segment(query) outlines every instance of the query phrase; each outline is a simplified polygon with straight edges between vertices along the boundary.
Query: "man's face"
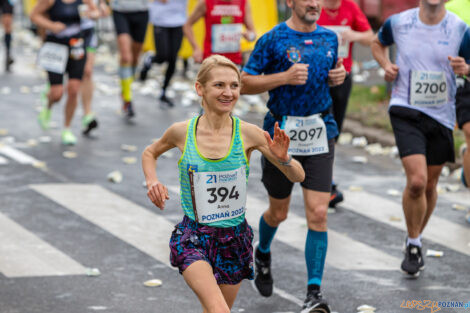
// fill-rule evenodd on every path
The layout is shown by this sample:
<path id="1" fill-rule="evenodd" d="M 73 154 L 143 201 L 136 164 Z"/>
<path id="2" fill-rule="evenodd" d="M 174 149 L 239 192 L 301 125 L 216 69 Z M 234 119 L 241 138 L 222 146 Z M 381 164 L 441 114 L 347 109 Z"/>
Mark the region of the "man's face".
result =
<path id="1" fill-rule="evenodd" d="M 429 6 L 437 6 L 441 4 L 444 4 L 445 2 L 445 0 L 422 0 L 424 3 L 425 4 Z"/>
<path id="2" fill-rule="evenodd" d="M 287 0 L 287 4 L 292 10 L 292 14 L 295 15 L 302 21 L 306 24 L 313 24 L 319 19 L 321 11 L 322 5 L 321 6 L 322 0 Z"/>

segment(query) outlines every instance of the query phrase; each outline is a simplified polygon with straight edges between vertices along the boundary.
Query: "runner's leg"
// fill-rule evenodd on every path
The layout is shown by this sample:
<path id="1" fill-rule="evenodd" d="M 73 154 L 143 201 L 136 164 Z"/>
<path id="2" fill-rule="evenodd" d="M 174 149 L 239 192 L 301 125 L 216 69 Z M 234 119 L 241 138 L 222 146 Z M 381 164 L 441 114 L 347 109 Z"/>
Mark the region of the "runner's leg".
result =
<path id="1" fill-rule="evenodd" d="M 427 167 L 427 173 L 426 196 L 426 212 L 420 230 L 420 234 L 422 234 L 433 212 L 436 205 L 438 195 L 437 192 L 437 186 L 440 175 L 444 164 L 440 165 L 433 165 Z"/>
<path id="2" fill-rule="evenodd" d="M 200 302 L 205 313 L 229 313 L 230 309 L 225 298 L 225 296 L 221 289 L 217 284 L 217 282 L 214 276 L 212 267 L 206 261 L 196 261 L 184 270 L 183 275 L 184 278 L 189 287 L 194 291 Z M 237 290 L 234 294 L 234 290 L 229 289 L 225 291 L 229 300 L 235 299 Z M 236 286 L 240 287 L 240 283 Z"/>

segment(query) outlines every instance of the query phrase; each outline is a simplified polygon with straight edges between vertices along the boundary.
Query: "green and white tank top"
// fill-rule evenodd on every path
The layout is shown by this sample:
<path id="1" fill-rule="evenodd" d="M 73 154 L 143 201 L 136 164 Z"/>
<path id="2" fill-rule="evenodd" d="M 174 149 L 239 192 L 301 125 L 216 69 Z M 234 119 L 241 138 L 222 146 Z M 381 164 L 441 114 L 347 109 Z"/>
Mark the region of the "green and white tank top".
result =
<path id="1" fill-rule="evenodd" d="M 218 227 L 233 227 L 244 221 L 246 208 L 246 196 L 249 166 L 245 152 L 240 127 L 240 119 L 232 117 L 232 137 L 229 151 L 225 157 L 215 160 L 208 159 L 202 155 L 198 149 L 196 139 L 196 127 L 199 116 L 191 119 L 188 124 L 184 151 L 178 163 L 179 175 L 181 190 L 181 202 L 184 213 L 191 219 L 203 224 Z"/>

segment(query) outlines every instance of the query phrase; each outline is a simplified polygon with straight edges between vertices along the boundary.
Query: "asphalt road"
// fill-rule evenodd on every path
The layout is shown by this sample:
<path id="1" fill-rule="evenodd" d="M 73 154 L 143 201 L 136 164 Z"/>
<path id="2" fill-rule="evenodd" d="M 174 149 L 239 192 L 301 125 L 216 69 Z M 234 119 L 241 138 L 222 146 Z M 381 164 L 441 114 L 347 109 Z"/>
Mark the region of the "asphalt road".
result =
<path id="1" fill-rule="evenodd" d="M 135 85 L 135 106 L 137 115 L 131 123 L 119 115 L 120 102 L 113 56 L 102 52 L 95 78 L 97 85 L 94 106 L 100 125 L 90 138 L 79 136 L 77 146 L 65 147 L 60 144 L 60 128 L 63 118 L 63 102 L 54 108 L 53 119 L 57 127 L 46 132 L 40 129 L 36 119 L 45 80 L 34 66 L 34 49 L 26 47 L 18 57 L 12 74 L 0 73 L 0 313 L 78 313 L 99 311 L 139 313 L 162 312 L 200 312 L 198 301 L 177 271 L 169 267 L 167 242 L 172 228 L 182 217 L 178 192 L 177 161 L 181 153 L 173 151 L 159 161 L 159 178 L 170 187 L 170 199 L 164 212 L 154 207 L 146 197 L 140 162 L 140 152 L 174 122 L 189 118 L 200 110 L 191 90 L 191 83 L 177 76 L 174 81 L 175 107 L 171 109 L 161 106 L 157 99 L 157 81 L 162 79 L 157 68 L 152 74 L 155 79 L 145 86 Z M 424 234 L 425 249 L 443 251 L 443 257 L 426 257 L 426 268 L 418 279 L 409 279 L 401 274 L 399 267 L 403 255 L 401 250 L 406 235 L 400 197 L 405 181 L 399 160 L 389 156 L 371 156 L 362 148 L 344 145 L 336 147 L 335 177 L 347 200 L 329 215 L 329 248 L 322 290 L 335 312 L 357 312 L 357 307 L 367 304 L 387 313 L 419 311 L 417 308 L 402 308 L 403 301 L 420 300 L 469 302 L 470 298 L 470 225 L 464 221 L 465 211 L 453 209 L 455 203 L 467 208 L 470 204 L 469 191 L 442 192 L 434 215 Z M 250 282 L 244 282 L 232 312 L 298 312 L 306 291 L 306 272 L 303 248 L 307 231 L 300 188 L 295 186 L 289 219 L 280 227 L 272 246 L 273 269 L 276 291 L 271 298 L 262 298 L 253 290 Z M 252 156 L 248 200 L 248 220 L 256 231 L 259 217 L 267 206 L 266 193 L 260 181 L 259 153 Z M 245 98 L 237 112 L 245 119 L 261 125 L 261 113 L 246 112 L 257 99 Z M 441 190 L 459 188 L 458 181 L 450 177 L 441 177 Z M 121 184 L 107 181 L 107 174 L 117 170 L 123 174 Z M 160 278 L 163 286 L 152 288 L 144 286 L 144 281 Z M 80 134 L 80 108 L 72 127 L 75 133 Z M 86 276 L 89 267 L 99 269 L 100 276 Z M 441 312 L 464 312 L 465 308 L 453 309 L 441 307 Z M 353 162 L 356 156 L 367 157 L 368 163 Z M 124 151 L 122 144 L 135 146 L 137 151 Z M 64 151 L 75 152 L 76 158 L 64 158 Z"/>

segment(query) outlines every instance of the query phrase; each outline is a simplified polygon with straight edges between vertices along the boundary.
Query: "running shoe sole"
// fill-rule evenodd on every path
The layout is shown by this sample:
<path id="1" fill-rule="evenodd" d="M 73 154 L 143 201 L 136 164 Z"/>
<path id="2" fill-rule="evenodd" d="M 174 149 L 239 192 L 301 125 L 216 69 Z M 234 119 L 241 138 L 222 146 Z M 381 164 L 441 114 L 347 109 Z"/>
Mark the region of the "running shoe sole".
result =
<path id="1" fill-rule="evenodd" d="M 311 308 L 307 308 L 301 311 L 301 313 L 331 313 L 331 310 L 328 305 L 321 303 L 320 303 L 315 306 L 316 307 Z"/>
<path id="2" fill-rule="evenodd" d="M 98 124 L 96 120 L 91 121 L 87 126 L 86 129 L 85 128 L 82 132 L 83 135 L 88 135 L 92 129 L 97 128 L 98 126 Z"/>

